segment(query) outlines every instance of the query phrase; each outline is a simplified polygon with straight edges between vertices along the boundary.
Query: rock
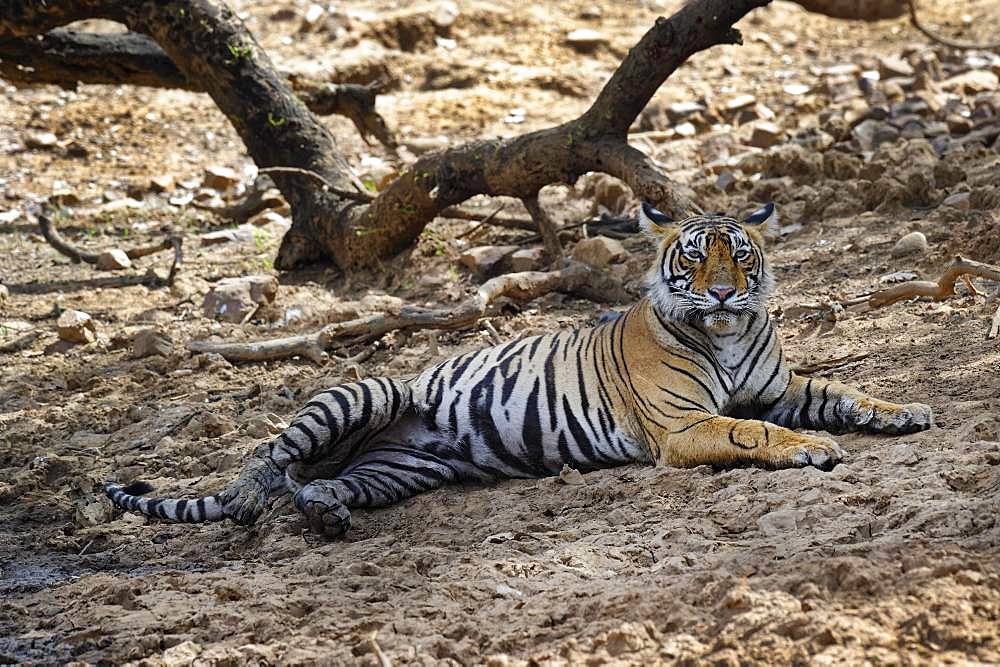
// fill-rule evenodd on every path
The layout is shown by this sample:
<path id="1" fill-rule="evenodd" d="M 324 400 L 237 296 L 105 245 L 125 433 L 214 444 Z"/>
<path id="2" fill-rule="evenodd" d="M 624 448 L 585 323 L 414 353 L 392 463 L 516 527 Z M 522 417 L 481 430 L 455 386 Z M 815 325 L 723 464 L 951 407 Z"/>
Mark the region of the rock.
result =
<path id="1" fill-rule="evenodd" d="M 878 69 L 880 78 L 883 80 L 902 77 L 912 77 L 916 74 L 914 68 L 906 61 L 901 58 L 890 56 L 879 58 Z"/>
<path id="2" fill-rule="evenodd" d="M 757 519 L 757 525 L 761 532 L 768 536 L 780 536 L 795 532 L 802 517 L 802 511 L 794 509 L 780 509 L 768 513 Z"/>
<path id="3" fill-rule="evenodd" d="M 74 523 L 80 527 L 92 527 L 106 523 L 111 519 L 110 504 L 100 501 L 94 501 L 92 502 L 77 506 L 74 516 Z"/>
<path id="4" fill-rule="evenodd" d="M 727 170 L 719 173 L 715 185 L 724 192 L 730 192 L 735 185 L 737 179 L 736 178 L 732 171 Z"/>
<path id="5" fill-rule="evenodd" d="M 25 139 L 25 144 L 28 148 L 39 149 L 47 149 L 56 146 L 58 139 L 54 133 L 50 132 L 32 132 L 27 135 Z"/>
<path id="6" fill-rule="evenodd" d="M 890 252 L 893 257 L 901 257 L 907 255 L 916 253 L 923 254 L 928 250 L 929 246 L 926 237 L 922 232 L 915 231 L 901 237 L 894 245 Z"/>
<path id="7" fill-rule="evenodd" d="M 0 283 L 0 304 L 3 304 L 9 297 L 9 289 L 4 285 Z"/>
<path id="8" fill-rule="evenodd" d="M 685 121 L 675 126 L 674 130 L 677 135 L 686 138 L 692 137 L 696 134 L 697 130 L 695 126 L 691 122 Z"/>
<path id="9" fill-rule="evenodd" d="M 967 210 L 970 208 L 971 192 L 960 192 L 948 196 L 943 200 L 942 205 L 949 206 L 963 210 Z"/>
<path id="10" fill-rule="evenodd" d="M 723 106 L 724 111 L 731 113 L 752 106 L 756 104 L 756 99 L 753 95 L 745 94 L 737 95 L 728 99 Z"/>
<path id="11" fill-rule="evenodd" d="M 175 178 L 170 174 L 164 174 L 151 177 L 149 183 L 149 190 L 154 192 L 165 193 L 172 192 L 175 188 Z"/>
<path id="12" fill-rule="evenodd" d="M 156 662 L 163 667 L 182 667 L 194 664 L 203 651 L 202 646 L 190 640 L 183 642 L 165 650 Z"/>
<path id="13" fill-rule="evenodd" d="M 581 28 L 569 32 L 566 37 L 566 43 L 571 47 L 580 52 L 589 52 L 601 45 L 607 43 L 607 38 L 601 33 L 595 30 L 587 28 Z"/>
<path id="14" fill-rule="evenodd" d="M 232 169 L 220 166 L 210 166 L 205 168 L 202 184 L 203 187 L 219 191 L 225 191 L 237 185 L 240 181 L 239 175 Z"/>
<path id="15" fill-rule="evenodd" d="M 457 3 L 447 0 L 438 4 L 433 10 L 431 14 L 431 19 L 437 28 L 444 30 L 450 29 L 460 14 L 460 10 Z"/>
<path id="16" fill-rule="evenodd" d="M 510 255 L 510 266 L 512 271 L 517 272 L 541 270 L 544 259 L 544 249 L 541 247 L 533 247 L 518 250 Z"/>
<path id="17" fill-rule="evenodd" d="M 49 198 L 50 201 L 60 206 L 72 207 L 81 204 L 81 199 L 74 191 L 64 188 L 53 190 L 53 191 Z"/>
<path id="18" fill-rule="evenodd" d="M 66 310 L 60 316 L 57 322 L 57 329 L 59 338 L 67 342 L 87 344 L 96 340 L 96 325 L 90 315 L 84 312 L 75 310 Z"/>
<path id="19" fill-rule="evenodd" d="M 996 74 L 992 72 L 984 70 L 972 70 L 946 79 L 940 83 L 941 88 L 946 91 L 953 92 L 963 92 L 969 94 L 974 94 L 986 91 L 996 90 L 1000 85 L 1000 77 Z"/>
<path id="20" fill-rule="evenodd" d="M 219 280 L 205 296 L 202 306 L 203 315 L 207 318 L 236 323 L 242 323 L 252 315 L 260 305 L 272 302 L 276 295 L 278 288 L 277 278 L 270 275 L 253 275 Z"/>
<path id="21" fill-rule="evenodd" d="M 323 7 L 317 4 L 311 4 L 307 9 L 303 17 L 304 27 L 314 27 L 326 13 Z"/>
<path id="22" fill-rule="evenodd" d="M 920 458 L 919 454 L 915 447 L 912 443 L 901 443 L 891 447 L 889 452 L 888 463 L 895 465 L 912 465 L 919 462 Z"/>
<path id="23" fill-rule="evenodd" d="M 602 268 L 614 262 L 621 262 L 628 258 L 629 253 L 619 241 L 603 236 L 591 237 L 593 238 L 584 239 L 577 243 L 572 252 L 572 258 L 595 268 Z"/>
<path id="24" fill-rule="evenodd" d="M 780 143 L 784 136 L 784 132 L 777 124 L 767 121 L 759 121 L 754 124 L 752 134 L 750 140 L 750 145 L 759 148 L 768 148 Z"/>
<path id="25" fill-rule="evenodd" d="M 250 418 L 244 425 L 244 430 L 250 437 L 257 438 L 266 438 L 280 433 L 289 426 L 279 417 L 272 413 L 262 415 L 256 415 Z"/>
<path id="26" fill-rule="evenodd" d="M 666 109 L 668 120 L 673 124 L 681 122 L 691 117 L 705 112 L 707 107 L 697 102 L 679 102 L 668 105 Z"/>
<path id="27" fill-rule="evenodd" d="M 948 115 L 945 120 L 949 133 L 957 135 L 964 135 L 969 133 L 973 129 L 973 124 L 971 120 L 956 113 Z"/>
<path id="28" fill-rule="evenodd" d="M 168 335 L 154 328 L 149 328 L 138 331 L 134 335 L 132 341 L 133 358 L 142 358 L 155 355 L 167 357 L 172 350 L 173 341 Z"/>
<path id="29" fill-rule="evenodd" d="M 503 261 L 510 255 L 518 250 L 518 246 L 482 246 L 471 248 L 460 255 L 459 262 L 478 276 L 485 277 L 494 275 L 500 271 Z"/>
<path id="30" fill-rule="evenodd" d="M 811 87 L 805 84 L 797 83 L 783 85 L 783 90 L 787 95 L 798 96 L 808 93 L 811 89 Z"/>
<path id="31" fill-rule="evenodd" d="M 233 432 L 236 427 L 235 422 L 227 416 L 216 414 L 212 412 L 202 412 L 191 419 L 184 431 L 195 437 L 202 437 L 215 438 Z"/>
<path id="32" fill-rule="evenodd" d="M 103 270 L 120 270 L 132 267 L 131 260 L 123 250 L 115 248 L 101 253 L 97 258 L 96 267 Z"/>
<path id="33" fill-rule="evenodd" d="M 851 132 L 852 136 L 857 140 L 860 145 L 862 151 L 872 151 L 879 147 L 883 143 L 895 141 L 900 135 L 900 131 L 889 124 L 885 122 L 872 119 L 868 119 L 858 124 Z"/>
<path id="34" fill-rule="evenodd" d="M 202 234 L 199 238 L 202 246 L 208 246 L 231 242 L 236 242 L 252 244 L 255 240 L 253 227 L 249 225 L 242 225 L 236 228 L 219 230 Z"/>
<path id="35" fill-rule="evenodd" d="M 578 486 L 586 485 L 586 481 L 580 471 L 571 467 L 567 464 L 564 464 L 559 474 L 560 479 L 564 484 Z"/>

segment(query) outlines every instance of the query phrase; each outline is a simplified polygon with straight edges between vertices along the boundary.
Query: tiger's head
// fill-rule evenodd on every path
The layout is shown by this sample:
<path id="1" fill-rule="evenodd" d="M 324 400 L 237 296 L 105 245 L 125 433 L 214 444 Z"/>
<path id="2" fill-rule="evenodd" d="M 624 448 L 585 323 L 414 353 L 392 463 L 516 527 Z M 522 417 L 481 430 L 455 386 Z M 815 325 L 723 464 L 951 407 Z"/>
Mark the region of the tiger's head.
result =
<path id="1" fill-rule="evenodd" d="M 721 214 L 700 215 L 676 222 L 647 203 L 642 203 L 640 215 L 640 225 L 645 233 L 659 241 L 657 260 L 647 274 L 649 294 L 662 316 L 668 319 L 699 325 L 714 333 L 725 334 L 740 329 L 750 316 L 764 312 L 766 300 L 774 284 L 763 246 L 763 228 L 777 223 L 777 213 L 773 204 L 763 206 L 741 222 Z"/>

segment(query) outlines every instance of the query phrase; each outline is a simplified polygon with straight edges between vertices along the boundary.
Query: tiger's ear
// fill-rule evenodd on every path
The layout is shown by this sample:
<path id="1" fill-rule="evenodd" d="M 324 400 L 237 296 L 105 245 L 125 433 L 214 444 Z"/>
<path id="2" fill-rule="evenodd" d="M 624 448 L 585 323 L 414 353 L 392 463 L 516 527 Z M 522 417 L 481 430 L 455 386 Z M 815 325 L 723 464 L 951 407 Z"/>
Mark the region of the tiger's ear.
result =
<path id="1" fill-rule="evenodd" d="M 667 215 L 646 202 L 642 202 L 639 215 L 639 225 L 641 230 L 647 235 L 658 239 L 668 232 L 669 227 L 673 225 L 673 220 Z"/>
<path id="2" fill-rule="evenodd" d="M 744 220 L 743 224 L 748 226 L 761 227 L 761 231 L 772 233 L 777 230 L 779 217 L 777 210 L 774 204 L 769 202 L 755 211 Z"/>

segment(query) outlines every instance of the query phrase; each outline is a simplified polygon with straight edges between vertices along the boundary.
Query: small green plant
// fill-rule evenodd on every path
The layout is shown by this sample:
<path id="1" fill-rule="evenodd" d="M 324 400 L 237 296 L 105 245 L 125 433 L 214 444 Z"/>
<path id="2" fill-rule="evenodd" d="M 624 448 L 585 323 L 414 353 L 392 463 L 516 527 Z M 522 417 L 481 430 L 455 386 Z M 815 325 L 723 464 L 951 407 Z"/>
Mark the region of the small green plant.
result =
<path id="1" fill-rule="evenodd" d="M 239 44 L 227 43 L 227 47 L 232 57 L 232 60 L 227 60 L 225 64 L 234 64 L 244 58 L 249 58 L 252 52 L 253 48 L 251 45 L 241 45 Z"/>
<path id="2" fill-rule="evenodd" d="M 270 239 L 270 234 L 266 231 L 256 227 L 253 231 L 253 238 L 255 246 L 258 252 L 264 252 L 266 249 L 268 240 Z"/>
<path id="3" fill-rule="evenodd" d="M 366 190 L 374 193 L 378 192 L 376 183 L 371 179 L 363 179 L 362 183 Z"/>
<path id="4" fill-rule="evenodd" d="M 274 116 L 271 111 L 268 114 L 268 122 L 271 127 L 275 128 L 280 127 L 286 124 L 287 120 L 285 118 L 278 116 Z"/>

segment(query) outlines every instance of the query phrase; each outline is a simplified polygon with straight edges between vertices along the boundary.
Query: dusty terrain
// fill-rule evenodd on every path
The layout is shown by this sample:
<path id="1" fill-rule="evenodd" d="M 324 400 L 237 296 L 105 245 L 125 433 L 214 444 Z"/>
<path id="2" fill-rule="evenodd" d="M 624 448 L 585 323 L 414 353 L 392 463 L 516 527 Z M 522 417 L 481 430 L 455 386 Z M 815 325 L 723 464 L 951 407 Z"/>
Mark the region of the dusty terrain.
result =
<path id="1" fill-rule="evenodd" d="M 283 664 L 379 664 L 371 636 L 393 664 L 845 664 L 998 663 L 1000 657 L 1000 339 L 986 339 L 999 285 L 981 280 L 943 303 L 911 301 L 872 311 L 831 305 L 877 289 L 896 271 L 934 279 L 956 254 L 1000 264 L 1000 146 L 997 141 L 1000 58 L 936 48 L 901 20 L 869 25 L 833 21 L 779 2 L 742 22 L 746 44 L 700 54 L 668 81 L 637 125 L 633 142 L 694 190 L 705 209 L 740 213 L 772 198 L 782 208 L 782 232 L 770 245 L 779 285 L 772 303 L 789 355 L 802 365 L 856 354 L 855 360 L 824 372 L 887 399 L 928 402 L 938 415 L 936 429 L 906 437 L 841 436 L 849 458 L 832 472 L 629 468 L 587 473 L 581 486 L 550 479 L 435 491 L 386 510 L 353 512 L 354 526 L 343 541 L 316 543 L 283 498 L 256 527 L 167 525 L 113 512 L 100 493 L 105 479 L 145 479 L 166 494 L 203 495 L 230 480 L 249 451 L 315 391 L 352 376 L 409 374 L 440 358 L 491 343 L 487 331 L 389 337 L 360 365 L 292 360 L 242 365 L 184 351 L 193 338 L 251 339 L 307 331 L 331 320 L 412 303 L 444 306 L 471 292 L 478 281 L 456 261 L 469 245 L 520 241 L 528 234 L 437 219 L 412 251 L 374 274 L 346 277 L 324 266 L 281 276 L 277 299 L 242 325 L 212 322 L 201 314 L 201 298 L 218 279 L 270 270 L 282 228 L 280 215 L 245 240 L 199 247 L 198 236 L 230 224 L 185 202 L 209 165 L 230 166 L 251 180 L 241 143 L 206 95 L 145 89 L 0 87 L 0 277 L 0 346 L 37 334 L 21 348 L 0 356 L 0 663 Z M 411 151 L 482 136 L 510 135 L 574 118 L 657 14 L 668 14 L 677 3 L 465 3 L 448 29 L 408 30 L 420 8 L 384 18 L 391 2 L 346 2 L 306 27 L 306 2 L 236 2 L 258 39 L 284 68 L 359 81 L 382 77 L 390 85 L 378 108 Z M 87 249 L 151 242 L 171 231 L 186 236 L 187 259 L 173 288 L 113 287 L 101 282 L 118 275 L 71 263 L 46 244 L 24 212 L 30 203 L 55 192 L 68 207 L 57 222 L 67 238 Z M 491 320 L 501 339 L 594 321 L 607 306 L 552 296 L 497 310 Z M 547 188 L 542 199 L 561 222 L 576 223 L 605 208 L 618 215 L 636 207 L 626 191 L 605 184 Z M 1000 15 L 983 3 L 944 3 L 931 18 L 967 37 L 987 36 Z M 347 120 L 330 118 L 340 145 L 363 176 L 376 182 L 393 157 L 362 142 Z M 55 324 L 61 309 L 85 310 L 97 321 L 98 339 L 85 346 L 59 342 Z M 748 146 L 763 110 L 726 104 L 744 93 L 773 112 L 783 135 L 766 151 Z M 903 57 L 914 75 L 871 83 L 876 95 L 864 98 L 857 80 L 884 56 Z M 132 335 L 153 326 L 173 338 L 170 355 L 133 358 Z M 613 269 L 635 289 L 651 250 L 641 238 L 627 238 L 631 259 Z M 609 40 L 584 54 L 564 44 L 568 29 L 594 27 Z M 926 234 L 928 249 L 895 257 L 894 243 L 913 230 Z M 891 117 L 849 130 L 882 96 Z M 142 258 L 129 273 L 166 272 L 169 256 Z M 149 179 L 167 174 L 179 183 L 172 194 L 153 193 Z M 671 102 L 701 101 L 708 109 L 680 119 Z"/>

